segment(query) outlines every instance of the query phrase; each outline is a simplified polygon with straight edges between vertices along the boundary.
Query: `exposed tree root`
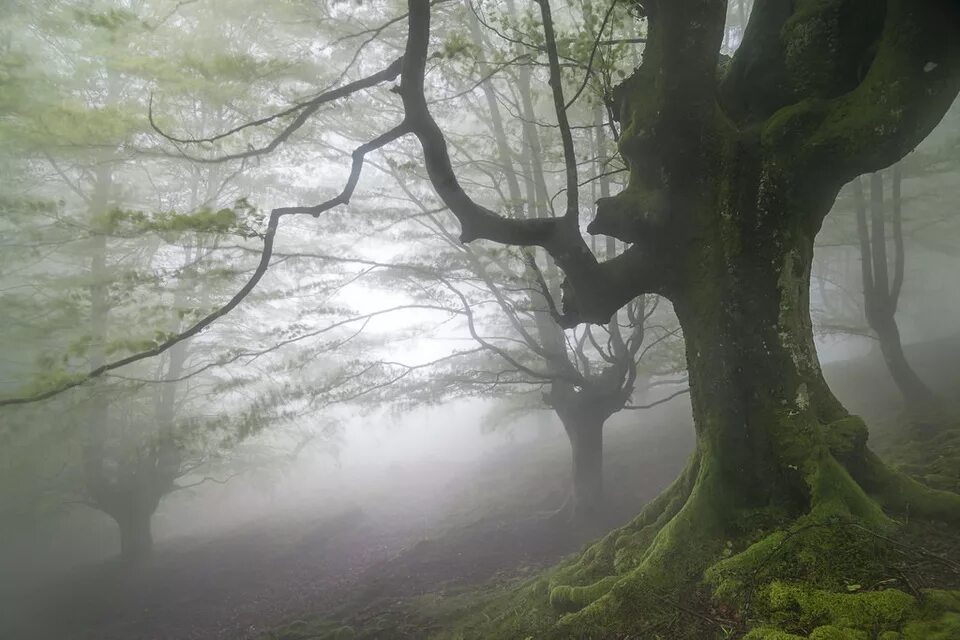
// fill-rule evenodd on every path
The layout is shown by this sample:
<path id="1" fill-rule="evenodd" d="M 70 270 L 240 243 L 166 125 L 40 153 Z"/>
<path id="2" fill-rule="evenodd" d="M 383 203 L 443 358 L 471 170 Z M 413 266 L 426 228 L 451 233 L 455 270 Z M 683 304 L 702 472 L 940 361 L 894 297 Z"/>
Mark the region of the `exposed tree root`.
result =
<path id="1" fill-rule="evenodd" d="M 698 638 L 748 637 L 753 640 L 830 639 L 960 638 L 960 592 L 919 589 L 891 568 L 907 554 L 927 554 L 957 573 L 960 585 L 960 565 L 920 549 L 906 549 L 892 537 L 899 524 L 893 517 L 909 512 L 912 517 L 960 523 L 960 495 L 931 489 L 886 466 L 865 447 L 866 432 L 860 419 L 848 418 L 807 432 L 823 445 L 811 448 L 804 463 L 788 467 L 802 477 L 806 490 L 806 505 L 800 513 L 790 510 L 790 503 L 749 507 L 733 495 L 709 455 L 695 453 L 683 474 L 630 524 L 615 530 L 573 560 L 513 595 L 511 602 L 523 606 L 491 616 L 483 632 L 461 637 L 544 638 Z"/>

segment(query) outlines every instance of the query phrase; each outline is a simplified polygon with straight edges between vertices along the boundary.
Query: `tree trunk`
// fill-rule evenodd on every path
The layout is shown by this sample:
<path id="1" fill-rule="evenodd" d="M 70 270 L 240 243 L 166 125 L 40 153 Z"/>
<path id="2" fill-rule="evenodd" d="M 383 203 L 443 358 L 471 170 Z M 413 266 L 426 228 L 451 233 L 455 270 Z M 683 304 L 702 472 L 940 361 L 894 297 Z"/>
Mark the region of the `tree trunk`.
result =
<path id="1" fill-rule="evenodd" d="M 571 446 L 571 488 L 568 500 L 561 511 L 572 520 L 583 523 L 595 522 L 604 509 L 603 466 L 603 430 L 606 420 L 623 406 L 622 397 L 618 392 L 621 388 L 609 389 L 595 380 L 580 389 L 567 382 L 554 381 L 545 400 L 551 406 L 563 425 Z"/>
<path id="2" fill-rule="evenodd" d="M 881 352 L 890 374 L 903 398 L 907 413 L 916 426 L 934 426 L 925 424 L 925 416 L 932 418 L 931 423 L 937 423 L 936 416 L 938 412 L 939 400 L 933 392 L 920 378 L 911 366 L 905 356 L 898 327 L 894 317 L 890 315 L 876 318 L 871 322 L 871 328 L 876 332 Z"/>
<path id="3" fill-rule="evenodd" d="M 604 493 L 603 488 L 603 420 L 586 420 L 574 422 L 563 422 L 571 445 L 572 455 L 572 487 L 570 501 L 571 515 L 574 520 L 587 521 L 594 519 L 600 514 L 603 508 Z"/>
<path id="4" fill-rule="evenodd" d="M 934 393 L 920 378 L 906 359 L 896 318 L 897 309 L 904 279 L 905 254 L 903 237 L 900 186 L 901 178 L 899 166 L 893 170 L 892 225 L 895 253 L 892 283 L 888 273 L 886 221 L 882 175 L 878 172 L 871 175 L 870 186 L 870 214 L 868 223 L 866 199 L 860 177 L 854 181 L 854 192 L 861 261 L 861 269 L 865 314 L 869 325 L 877 336 L 880 349 L 889 372 L 903 398 L 907 416 L 914 427 L 922 430 L 935 429 L 940 419 L 939 400 Z"/>
<path id="5" fill-rule="evenodd" d="M 812 490 L 804 476 L 821 464 L 828 464 L 829 452 L 826 446 L 828 425 L 847 416 L 827 387 L 821 374 L 815 349 L 808 309 L 809 274 L 812 258 L 812 237 L 798 232 L 783 235 L 766 246 L 746 247 L 734 257 L 737 248 L 713 241 L 697 247 L 684 283 L 673 297 L 686 342 L 692 405 L 698 440 L 702 478 L 718 482 L 740 507 L 754 508 L 778 503 L 800 513 Z M 727 229 L 717 235 L 738 244 L 749 238 L 734 236 Z"/>
<path id="6" fill-rule="evenodd" d="M 608 620 L 629 620 L 632 612 L 662 607 L 657 594 L 689 594 L 693 584 L 708 584 L 717 598 L 737 605 L 761 581 L 790 578 L 828 588 L 839 570 L 854 574 L 876 563 L 870 532 L 857 537 L 843 526 L 857 526 L 853 531 L 887 532 L 894 525 L 883 509 L 960 523 L 960 495 L 931 490 L 886 467 L 866 448 L 867 428 L 860 419 L 849 415 L 825 384 L 816 353 L 809 310 L 809 287 L 816 225 L 800 212 L 815 206 L 829 207 L 828 200 L 805 199 L 752 170 L 747 160 L 733 164 L 719 163 L 718 174 L 728 169 L 737 177 L 714 175 L 717 202 L 696 215 L 702 232 L 678 239 L 685 244 L 666 295 L 673 301 L 685 338 L 697 446 L 682 476 L 627 526 L 615 531 L 552 579 L 550 602 L 561 613 L 582 612 L 559 619 L 556 637 L 570 637 L 574 630 L 588 638 L 611 632 Z M 738 216 L 713 215 L 741 204 Z M 789 554 L 780 554 L 786 536 L 791 539 Z M 701 630 L 684 637 L 714 637 Z M 784 532 L 817 531 L 817 536 Z"/>
<path id="7" fill-rule="evenodd" d="M 124 562 L 131 563 L 137 563 L 148 557 L 152 553 L 153 541 L 151 527 L 152 512 L 145 512 L 141 510 L 130 510 L 132 512 L 114 516 L 120 530 L 121 550 L 121 557 Z"/>

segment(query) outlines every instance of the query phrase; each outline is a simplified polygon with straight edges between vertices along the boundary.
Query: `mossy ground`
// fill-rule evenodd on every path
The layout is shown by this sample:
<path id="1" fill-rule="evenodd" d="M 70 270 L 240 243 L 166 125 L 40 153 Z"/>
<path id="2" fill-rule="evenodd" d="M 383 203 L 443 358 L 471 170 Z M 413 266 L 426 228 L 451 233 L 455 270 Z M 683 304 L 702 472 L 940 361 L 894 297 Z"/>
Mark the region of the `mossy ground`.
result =
<path id="1" fill-rule="evenodd" d="M 935 428 L 925 429 L 903 428 L 887 439 L 880 450 L 881 455 L 891 460 L 895 468 L 934 488 L 960 493 L 960 421 L 951 421 Z"/>
<path id="2" fill-rule="evenodd" d="M 774 510 L 742 511 L 733 530 L 711 523 L 710 512 L 726 501 L 694 483 L 697 466 L 695 459 L 684 474 L 629 524 L 615 530 L 561 564 L 531 579 L 494 581 L 486 586 L 345 610 L 333 616 L 342 622 L 301 623 L 267 639 L 432 637 L 450 640 L 570 638 L 704 640 L 715 638 L 748 638 L 752 640 L 907 640 L 960 638 L 960 534 L 955 526 L 921 520 L 906 513 L 882 513 L 874 506 L 849 509 L 859 501 L 844 497 L 842 509 L 828 500 L 797 520 Z M 939 436 L 904 448 L 904 465 L 937 465 L 944 448 Z M 840 485 L 847 474 L 838 466 L 826 465 L 822 482 Z"/>

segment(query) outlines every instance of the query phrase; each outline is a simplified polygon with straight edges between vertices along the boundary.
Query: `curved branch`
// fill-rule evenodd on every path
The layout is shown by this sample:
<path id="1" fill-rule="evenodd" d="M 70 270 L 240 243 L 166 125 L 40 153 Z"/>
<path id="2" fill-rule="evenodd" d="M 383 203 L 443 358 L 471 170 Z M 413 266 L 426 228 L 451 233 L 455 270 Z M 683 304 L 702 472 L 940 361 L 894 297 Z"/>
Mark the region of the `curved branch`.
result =
<path id="1" fill-rule="evenodd" d="M 0 407 L 27 404 L 45 400 L 83 384 L 108 372 L 142 360 L 160 355 L 175 345 L 199 334 L 209 326 L 238 306 L 257 285 L 269 267 L 276 233 L 280 219 L 287 215 L 308 214 L 316 217 L 328 210 L 349 202 L 360 176 L 365 155 L 371 151 L 382 147 L 407 133 L 407 127 L 403 123 L 371 141 L 356 148 L 352 155 L 352 167 L 347 183 L 338 195 L 320 204 L 310 207 L 290 207 L 274 209 L 270 215 L 266 231 L 263 236 L 263 246 L 259 263 L 250 278 L 226 304 L 212 312 L 184 331 L 172 336 L 155 347 L 103 365 L 48 390 L 27 396 L 0 399 Z"/>
<path id="2" fill-rule="evenodd" d="M 960 91 L 960 5 L 954 0 L 887 0 L 884 26 L 877 43 L 876 53 L 863 79 L 853 90 L 831 99 L 808 99 L 777 111 L 765 124 L 764 144 L 775 153 L 795 156 L 803 167 L 818 180 L 826 176 L 840 185 L 859 175 L 884 169 L 905 156 L 937 125 Z"/>
<path id="3" fill-rule="evenodd" d="M 622 409 L 633 410 L 640 410 L 652 408 L 659 405 L 664 404 L 681 395 L 688 394 L 690 390 L 689 387 L 678 391 L 665 397 L 651 403 L 642 405 L 625 405 Z"/>
<path id="4" fill-rule="evenodd" d="M 202 158 L 184 155 L 193 161 L 207 163 L 218 163 L 264 155 L 272 152 L 295 132 L 323 105 L 360 91 L 394 79 L 400 74 L 403 58 L 398 58 L 381 71 L 333 90 L 324 93 L 308 101 L 297 104 L 281 112 L 240 125 L 220 134 L 205 138 L 180 138 L 163 131 L 156 123 L 153 116 L 153 97 L 151 93 L 148 104 L 148 118 L 151 128 L 166 140 L 176 144 L 191 144 L 212 143 L 236 134 L 248 128 L 264 125 L 283 117 L 299 112 L 298 116 L 264 147 L 252 149 L 243 152 L 210 158 Z"/>
<path id="5" fill-rule="evenodd" d="M 424 93 L 424 75 L 430 37 L 430 13 L 428 0 L 409 0 L 409 29 L 401 76 L 401 92 L 407 123 L 420 142 L 429 179 L 440 198 L 461 224 L 461 242 L 484 239 L 510 245 L 544 247 L 567 277 L 563 288 L 565 292 L 561 325 L 568 327 L 584 322 L 606 324 L 617 310 L 638 294 L 653 291 L 652 284 L 659 281 L 660 261 L 647 249 L 635 246 L 613 259 L 600 263 L 583 240 L 579 227 L 575 195 L 568 195 L 568 214 L 560 218 L 541 218 L 519 219 L 504 217 L 475 202 L 465 193 L 454 172 L 442 132 L 430 113 Z M 576 185 L 574 158 L 573 185 Z M 572 142 L 568 158 L 573 158 Z M 559 105 L 562 114 L 562 93 Z"/>

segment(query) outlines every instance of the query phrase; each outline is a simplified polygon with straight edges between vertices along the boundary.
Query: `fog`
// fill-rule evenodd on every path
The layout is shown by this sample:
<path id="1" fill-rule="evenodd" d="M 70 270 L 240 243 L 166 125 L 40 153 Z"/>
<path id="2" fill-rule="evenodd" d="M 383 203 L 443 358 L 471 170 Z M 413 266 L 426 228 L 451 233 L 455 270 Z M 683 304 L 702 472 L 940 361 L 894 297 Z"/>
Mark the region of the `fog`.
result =
<path id="1" fill-rule="evenodd" d="M 0 23 L 0 640 L 421 640 L 829 638 L 953 638 L 960 630 L 960 277 L 960 16 L 950 0 L 887 3 L 634 0 L 623 2 L 188 0 L 70 0 L 3 4 Z"/>
<path id="2" fill-rule="evenodd" d="M 672 480 L 692 446 L 692 431 L 681 427 L 690 420 L 684 401 L 651 417 L 649 424 L 619 419 L 608 425 L 608 469 L 611 481 L 625 484 L 610 491 L 611 512 L 605 522 L 563 535 L 552 544 L 539 521 L 564 502 L 569 449 L 561 424 L 547 415 L 529 416 L 491 432 L 485 425 L 490 402 L 465 400 L 397 416 L 378 415 L 348 425 L 332 452 L 305 450 L 280 470 L 251 472 L 222 485 L 213 483 L 168 496 L 153 518 L 154 557 L 137 570 L 145 593 L 129 601 L 104 579 L 105 568 L 117 567 L 117 527 L 92 510 L 79 507 L 6 528 L 2 546 L 4 618 L 18 637 L 63 637 L 66 625 L 89 625 L 78 637 L 256 637 L 252 629 L 192 622 L 187 630 L 178 619 L 203 615 L 232 616 L 244 583 L 265 583 L 264 592 L 284 600 L 293 596 L 274 584 L 307 567 L 318 584 L 348 582 L 413 553 L 423 541 L 464 538 L 471 527 L 504 547 L 504 557 L 479 557 L 479 576 L 489 576 L 521 557 L 535 564 L 572 550 L 607 526 L 619 523 Z M 169 602 L 163 591 L 176 579 L 186 594 L 194 591 L 188 584 L 209 579 L 212 564 L 219 584 L 203 603 Z M 451 564 L 442 580 L 457 582 L 458 563 L 464 563 L 468 540 L 443 560 Z M 362 551 L 348 549 L 341 528 L 362 539 Z M 155 609 L 172 623 L 160 626 L 139 607 Z M 258 611 L 264 629 L 285 619 Z M 307 593 L 296 583 L 302 594 L 323 603 L 330 593 Z M 530 548 L 509 547 L 523 534 Z M 264 558 L 269 559 L 273 578 L 262 575 Z M 84 584 L 103 590 L 103 594 L 84 593 Z M 629 454 L 616 453 L 617 446 L 627 446 Z M 355 566 L 343 567 L 345 557 Z"/>

